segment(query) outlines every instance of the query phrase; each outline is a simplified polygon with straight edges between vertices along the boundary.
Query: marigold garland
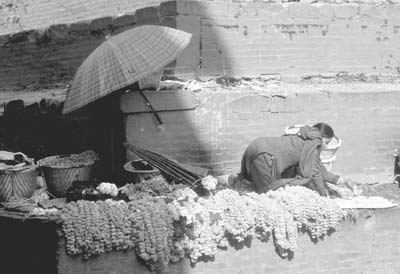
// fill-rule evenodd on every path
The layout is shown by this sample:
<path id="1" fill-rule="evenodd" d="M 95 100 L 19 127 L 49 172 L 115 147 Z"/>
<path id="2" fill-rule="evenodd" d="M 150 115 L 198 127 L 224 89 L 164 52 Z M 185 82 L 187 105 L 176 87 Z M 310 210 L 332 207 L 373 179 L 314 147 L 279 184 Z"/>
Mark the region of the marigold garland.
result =
<path id="1" fill-rule="evenodd" d="M 62 211 L 63 229 L 66 239 L 66 249 L 69 255 L 82 254 L 85 258 L 114 250 L 125 250 L 134 248 L 138 256 L 152 269 L 163 269 L 170 262 L 177 262 L 187 254 L 194 263 L 204 256 L 213 257 L 219 248 L 228 247 L 228 239 L 241 243 L 246 239 L 253 237 L 265 239 L 271 238 L 283 257 L 296 250 L 299 231 L 307 231 L 314 241 L 323 236 L 339 222 L 347 214 L 332 201 L 302 186 L 292 186 L 262 194 L 250 193 L 242 195 L 233 190 L 227 189 L 218 192 L 208 197 L 199 197 L 195 192 L 188 188 L 178 190 L 167 199 L 160 197 L 149 197 L 129 202 L 108 200 L 95 202 L 89 201 L 70 202 Z"/>

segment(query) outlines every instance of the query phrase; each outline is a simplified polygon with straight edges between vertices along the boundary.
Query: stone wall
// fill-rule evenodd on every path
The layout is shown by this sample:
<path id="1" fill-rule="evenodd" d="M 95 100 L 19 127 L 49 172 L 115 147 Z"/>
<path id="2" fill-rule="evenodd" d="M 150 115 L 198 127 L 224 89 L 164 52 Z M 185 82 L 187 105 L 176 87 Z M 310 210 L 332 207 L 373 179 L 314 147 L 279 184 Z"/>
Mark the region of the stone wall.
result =
<path id="1" fill-rule="evenodd" d="M 80 64 L 104 39 L 104 34 L 114 34 L 142 24 L 159 24 L 178 28 L 194 34 L 191 43 L 177 61 L 169 66 L 166 72 L 186 79 L 195 77 L 244 76 L 260 76 L 265 79 L 298 80 L 302 81 L 336 79 L 341 75 L 346 82 L 352 80 L 378 82 L 397 79 L 398 75 L 400 50 L 398 46 L 400 21 L 400 4 L 395 1 L 341 1 L 293 2 L 228 0 L 170 1 L 71 1 L 63 6 L 59 2 L 37 1 L 18 1 L 13 2 L 29 4 L 26 8 L 30 13 L 25 14 L 23 9 L 16 9 L 7 15 L 19 12 L 20 22 L 24 23 L 23 32 L 10 33 L 0 36 L 0 91 L 24 90 L 29 91 L 50 88 L 65 89 Z M 278 96 L 267 99 L 262 90 L 255 95 L 251 89 L 233 93 L 218 93 L 211 89 L 198 95 L 200 104 L 198 109 L 164 113 L 165 130 L 160 132 L 150 114 L 127 115 L 127 140 L 158 148 L 183 162 L 211 167 L 216 173 L 237 171 L 242 152 L 251 139 L 265 135 L 279 135 L 284 126 L 298 123 L 329 122 L 344 141 L 334 168 L 339 172 L 350 173 L 390 171 L 392 166 L 391 154 L 399 144 L 397 129 L 398 122 L 396 101 L 398 89 L 391 87 L 389 93 L 378 85 L 358 88 L 359 94 L 352 93 L 350 85 L 347 95 L 339 89 L 328 87 L 313 93 L 311 84 L 309 95 L 291 95 L 285 99 Z M 44 29 L 28 30 L 35 27 L 49 27 Z"/>
<path id="2" fill-rule="evenodd" d="M 102 1 L 71 1 L 63 6 L 59 0 L 56 9 L 50 5 L 54 2 L 40 1 L 33 6 L 29 14 L 22 22 L 33 20 L 28 26 L 47 27 L 42 29 L 30 29 L 27 25 L 22 32 L 0 36 L 0 91 L 31 90 L 37 90 L 53 88 L 63 89 L 67 86 L 79 66 L 90 53 L 105 40 L 105 35 L 113 35 L 136 26 L 146 24 L 163 24 L 164 13 L 159 5 L 163 1 L 119 1 L 118 3 Z M 131 4 L 131 6 L 122 6 L 122 2 Z M 40 10 L 47 10 L 48 14 L 44 13 Z M 92 6 L 90 2 L 98 4 Z"/>
<path id="3" fill-rule="evenodd" d="M 254 139 L 261 136 L 281 136 L 284 132 L 284 127 L 296 124 L 311 124 L 323 121 L 331 125 L 343 143 L 336 154 L 337 158 L 332 171 L 343 175 L 356 174 L 393 174 L 393 149 L 400 147 L 400 137 L 398 129 L 400 107 L 398 103 L 400 99 L 399 87 L 394 85 L 361 84 L 360 85 L 320 85 L 273 85 L 263 90 L 244 90 L 246 91 L 224 89 L 216 90 L 211 89 L 191 94 L 198 102 L 195 109 L 189 110 L 187 99 L 183 100 L 179 93 L 170 95 L 177 111 L 162 111 L 160 115 L 164 123 L 161 129 L 156 123 L 152 113 L 126 113 L 126 141 L 167 154 L 181 162 L 211 168 L 214 174 L 239 172 L 241 157 L 247 145 Z M 160 106 L 155 95 L 151 99 L 155 106 Z M 120 99 L 125 102 L 133 94 L 128 94 Z M 140 108 L 132 103 L 132 110 Z M 390 181 L 390 177 L 381 178 L 381 183 L 383 179 Z M 137 101 L 137 105 L 141 104 L 145 106 L 144 102 Z"/>
<path id="4" fill-rule="evenodd" d="M 151 6 L 158 6 L 167 0 L 136 0 L 132 1 L 116 0 L 111 1 L 103 0 L 72 0 L 68 1 L 58 0 L 49 1 L 45 0 L 3 0 L 0 4 L 0 35 L 15 33 L 22 31 L 46 28 L 52 25 L 65 24 L 70 24 L 78 21 L 85 20 L 90 21 L 99 18 L 111 16 L 116 17 L 133 12 L 138 9 L 145 8 Z"/>
<path id="5" fill-rule="evenodd" d="M 193 34 L 192 41 L 186 50 L 166 72 L 177 75 L 184 79 L 197 77 L 206 78 L 222 76 L 250 76 L 279 77 L 285 81 L 297 81 L 314 76 L 335 77 L 339 72 L 351 75 L 362 75 L 361 80 L 391 80 L 398 77 L 400 68 L 399 60 L 400 50 L 397 45 L 400 41 L 400 4 L 396 1 L 315 1 L 311 3 L 307 1 L 285 3 L 280 1 L 223 0 L 133 1 L 76 0 L 65 3 L 61 1 L 6 0 L 14 4 L 0 6 L 0 17 L 6 22 L 0 23 L 0 38 L 0 91 L 20 89 L 40 89 L 52 87 L 65 87 L 82 61 L 104 40 L 104 34 L 116 34 L 129 28 L 143 24 L 155 24 L 175 27 Z"/>
<path id="6" fill-rule="evenodd" d="M 241 76 L 278 75 L 287 80 L 296 80 L 315 75 L 334 75 L 340 72 L 346 72 L 353 74 L 393 75 L 398 76 L 400 51 L 396 45 L 400 42 L 400 5 L 384 1 L 311 1 L 284 3 L 277 1 L 220 1 L 180 1 L 178 5 L 178 28 L 192 32 L 196 41 L 188 51 L 186 56 L 193 56 L 180 61 L 193 69 L 201 76 L 211 76 L 232 75 Z"/>

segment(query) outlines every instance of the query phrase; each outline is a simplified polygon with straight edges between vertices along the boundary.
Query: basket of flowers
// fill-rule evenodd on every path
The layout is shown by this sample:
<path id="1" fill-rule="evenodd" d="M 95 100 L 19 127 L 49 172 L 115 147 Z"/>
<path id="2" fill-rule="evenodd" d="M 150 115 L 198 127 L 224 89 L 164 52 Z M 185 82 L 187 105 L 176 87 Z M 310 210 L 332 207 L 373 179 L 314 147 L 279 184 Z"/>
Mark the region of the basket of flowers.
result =
<path id="1" fill-rule="evenodd" d="M 88 181 L 91 177 L 94 164 L 99 159 L 96 153 L 90 150 L 89 150 L 79 154 L 73 154 L 52 156 L 44 158 L 38 161 L 38 164 L 43 173 L 47 187 L 50 193 L 57 197 L 65 197 L 68 189 L 74 181 Z"/>
<path id="2" fill-rule="evenodd" d="M 33 159 L 29 158 L 24 154 L 19 152 L 15 153 L 6 151 L 0 151 L 0 202 L 8 202 L 12 200 L 24 199 L 32 197 L 33 194 L 36 187 L 37 175 L 37 167 L 34 163 Z"/>

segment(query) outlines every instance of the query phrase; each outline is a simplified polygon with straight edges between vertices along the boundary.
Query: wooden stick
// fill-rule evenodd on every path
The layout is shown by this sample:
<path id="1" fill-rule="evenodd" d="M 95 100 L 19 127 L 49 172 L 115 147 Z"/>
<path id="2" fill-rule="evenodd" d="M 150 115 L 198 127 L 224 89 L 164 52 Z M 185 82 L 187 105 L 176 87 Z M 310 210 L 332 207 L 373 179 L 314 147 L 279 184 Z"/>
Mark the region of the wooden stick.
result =
<path id="1" fill-rule="evenodd" d="M 148 155 L 152 158 L 155 158 L 155 160 L 159 160 L 160 162 L 164 163 L 168 166 L 190 177 L 192 181 L 193 180 L 200 179 L 202 178 L 197 174 L 194 173 L 189 170 L 186 169 L 179 164 L 160 154 L 147 150 L 134 147 L 135 150 L 139 150 Z"/>
<path id="2" fill-rule="evenodd" d="M 199 176 L 185 169 L 178 164 L 161 155 L 155 154 L 157 153 L 147 152 L 148 153 L 153 156 L 148 156 L 151 158 L 162 163 L 163 164 L 177 171 L 182 174 L 183 174 L 192 180 L 195 180 L 199 178 Z"/>
<path id="3" fill-rule="evenodd" d="M 171 169 L 188 179 L 192 181 L 194 181 L 199 178 L 199 176 L 191 172 L 186 170 L 178 164 L 172 161 L 164 156 L 161 155 L 147 150 L 142 149 L 129 145 L 128 148 L 134 152 L 138 152 L 142 155 L 146 155 L 146 156 L 159 164 L 164 168 Z"/>
<path id="4" fill-rule="evenodd" d="M 191 186 L 192 186 L 192 183 L 190 179 L 184 177 L 180 174 L 174 171 L 167 168 L 161 164 L 148 157 L 147 155 L 140 153 L 142 152 L 138 152 L 132 151 L 144 160 L 149 162 L 150 164 L 159 169 L 163 172 L 170 176 L 179 181 L 183 181 Z"/>
<path id="5" fill-rule="evenodd" d="M 197 183 L 201 180 L 200 176 L 188 170 L 187 170 L 177 163 L 162 155 L 148 150 L 144 149 L 125 143 L 125 146 L 140 157 L 147 161 L 151 164 L 163 171 L 167 173 L 171 176 L 184 181 L 192 186 Z"/>

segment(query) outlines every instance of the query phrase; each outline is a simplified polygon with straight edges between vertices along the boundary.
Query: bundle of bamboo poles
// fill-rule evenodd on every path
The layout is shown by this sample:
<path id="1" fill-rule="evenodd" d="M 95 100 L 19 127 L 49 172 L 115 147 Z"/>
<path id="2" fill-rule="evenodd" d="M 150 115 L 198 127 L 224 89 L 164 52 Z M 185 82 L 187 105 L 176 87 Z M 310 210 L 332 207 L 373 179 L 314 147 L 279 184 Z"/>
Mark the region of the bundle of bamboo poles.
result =
<path id="1" fill-rule="evenodd" d="M 179 164 L 162 155 L 155 152 L 132 145 L 126 143 L 125 145 L 128 149 L 139 157 L 148 162 L 149 164 L 158 169 L 177 183 L 181 183 L 186 185 L 192 188 L 197 188 L 200 184 L 201 180 L 200 176 L 186 169 Z"/>

